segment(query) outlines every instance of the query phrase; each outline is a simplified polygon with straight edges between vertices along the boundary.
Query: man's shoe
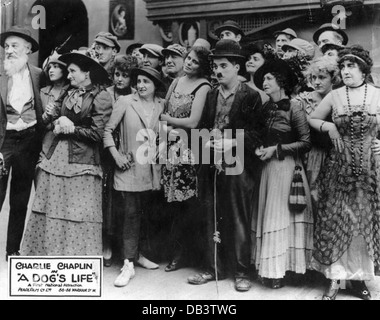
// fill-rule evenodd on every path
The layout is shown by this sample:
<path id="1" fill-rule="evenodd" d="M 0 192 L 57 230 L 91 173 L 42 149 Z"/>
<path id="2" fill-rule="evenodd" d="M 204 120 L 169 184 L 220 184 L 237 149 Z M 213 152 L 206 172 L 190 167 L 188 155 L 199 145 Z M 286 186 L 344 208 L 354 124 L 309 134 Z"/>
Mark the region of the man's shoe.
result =
<path id="1" fill-rule="evenodd" d="M 205 273 L 200 273 L 189 277 L 188 280 L 189 283 L 195 285 L 201 285 L 205 284 L 210 281 L 214 281 L 216 279 L 214 275 L 208 272 L 203 272 Z"/>
<path id="2" fill-rule="evenodd" d="M 11 256 L 20 256 L 20 253 L 18 252 L 8 253 L 7 251 L 6 256 L 6 260 L 8 263 L 8 257 Z"/>
<path id="3" fill-rule="evenodd" d="M 130 279 L 131 279 L 135 276 L 135 272 L 133 263 L 126 259 L 123 268 L 121 269 L 121 273 L 117 278 L 114 283 L 114 286 L 117 287 L 124 287 L 128 285 Z"/>
<path id="4" fill-rule="evenodd" d="M 141 254 L 139 254 L 139 258 L 136 263 L 140 266 L 146 269 L 153 270 L 159 269 L 159 265 L 149 260 Z"/>
<path id="5" fill-rule="evenodd" d="M 246 292 L 250 290 L 252 285 L 251 284 L 250 280 L 245 278 L 236 278 L 235 283 L 235 289 L 240 292 Z"/>

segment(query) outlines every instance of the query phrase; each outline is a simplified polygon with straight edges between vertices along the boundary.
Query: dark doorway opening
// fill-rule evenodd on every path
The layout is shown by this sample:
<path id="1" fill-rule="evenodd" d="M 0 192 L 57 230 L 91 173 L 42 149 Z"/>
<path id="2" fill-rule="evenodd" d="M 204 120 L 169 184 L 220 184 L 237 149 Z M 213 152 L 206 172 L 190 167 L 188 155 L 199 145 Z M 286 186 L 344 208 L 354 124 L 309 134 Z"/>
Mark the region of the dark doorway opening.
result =
<path id="1" fill-rule="evenodd" d="M 56 48 L 61 47 L 59 51 L 61 54 L 69 52 L 74 49 L 77 49 L 83 46 L 88 46 L 89 24 L 87 10 L 85 6 L 81 0 L 37 0 L 33 5 L 40 5 L 44 7 L 46 11 L 46 29 L 41 29 L 39 33 L 39 42 L 40 46 L 39 57 L 39 63 L 41 66 L 43 62 Z"/>

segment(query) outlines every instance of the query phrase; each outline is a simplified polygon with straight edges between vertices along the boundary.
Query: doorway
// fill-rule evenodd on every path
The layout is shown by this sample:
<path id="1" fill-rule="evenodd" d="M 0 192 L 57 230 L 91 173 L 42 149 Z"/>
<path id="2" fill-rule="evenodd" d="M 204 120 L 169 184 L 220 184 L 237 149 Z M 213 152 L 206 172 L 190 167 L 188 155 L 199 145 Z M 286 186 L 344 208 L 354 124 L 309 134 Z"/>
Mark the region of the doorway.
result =
<path id="1" fill-rule="evenodd" d="M 40 5 L 44 7 L 46 11 L 46 29 L 41 29 L 39 32 L 39 42 L 40 46 L 39 57 L 39 65 L 41 65 L 46 58 L 51 55 L 52 51 L 59 48 L 59 54 L 67 53 L 74 49 L 77 49 L 83 46 L 88 46 L 89 24 L 88 16 L 86 7 L 81 0 L 37 0 L 33 5 Z"/>

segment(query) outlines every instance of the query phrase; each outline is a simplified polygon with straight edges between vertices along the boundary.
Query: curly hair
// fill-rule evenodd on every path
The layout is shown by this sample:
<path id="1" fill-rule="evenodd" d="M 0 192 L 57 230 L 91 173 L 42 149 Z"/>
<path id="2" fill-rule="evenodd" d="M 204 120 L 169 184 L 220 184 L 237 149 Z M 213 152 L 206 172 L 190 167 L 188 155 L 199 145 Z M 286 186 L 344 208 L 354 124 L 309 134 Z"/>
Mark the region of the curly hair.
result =
<path id="1" fill-rule="evenodd" d="M 135 68 L 138 68 L 138 61 L 136 57 L 133 57 L 129 55 L 121 55 L 116 57 L 112 66 L 112 74 L 113 76 L 116 70 L 117 69 L 123 73 L 125 73 L 130 74 L 131 70 Z"/>
<path id="2" fill-rule="evenodd" d="M 289 83 L 285 75 L 280 73 L 274 72 L 269 73 L 272 74 L 276 80 L 276 81 L 280 88 L 284 89 L 285 90 L 285 94 L 290 97 L 292 94 L 294 90 L 289 84 Z"/>
<path id="3" fill-rule="evenodd" d="M 358 64 L 358 66 L 362 73 L 368 76 L 371 74 L 372 67 L 373 65 L 373 61 L 368 50 L 365 50 L 362 46 L 358 45 L 353 45 L 353 46 L 346 48 L 339 52 L 338 56 L 339 58 L 338 62 L 340 71 L 343 67 L 343 62 L 348 61 L 353 62 Z"/>
<path id="4" fill-rule="evenodd" d="M 312 80 L 312 75 L 315 74 L 320 73 L 320 72 L 328 74 L 331 78 L 334 85 L 338 84 L 341 80 L 340 75 L 340 71 L 338 67 L 338 64 L 333 60 L 327 57 L 323 56 L 313 60 L 309 67 L 307 69 L 305 73 L 305 75 L 307 79 L 311 84 Z"/>
<path id="5" fill-rule="evenodd" d="M 199 61 L 199 77 L 202 78 L 208 78 L 211 74 L 211 65 L 209 59 L 210 51 L 208 50 L 204 47 L 198 46 L 193 46 L 188 52 L 185 58 L 185 60 L 192 51 L 196 54 Z"/>

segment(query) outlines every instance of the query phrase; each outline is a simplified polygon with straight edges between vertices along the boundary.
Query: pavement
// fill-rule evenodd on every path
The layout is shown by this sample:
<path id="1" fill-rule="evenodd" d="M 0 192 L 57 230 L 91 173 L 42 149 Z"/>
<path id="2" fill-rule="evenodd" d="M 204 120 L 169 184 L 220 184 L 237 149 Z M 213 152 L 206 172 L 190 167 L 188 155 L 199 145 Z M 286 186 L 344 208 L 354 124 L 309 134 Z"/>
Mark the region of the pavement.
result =
<path id="1" fill-rule="evenodd" d="M 227 279 L 219 282 L 217 287 L 215 282 L 210 282 L 204 285 L 198 286 L 191 285 L 187 283 L 187 278 L 200 270 L 193 268 L 184 268 L 171 273 L 167 273 L 163 270 L 168 262 L 162 262 L 158 270 L 147 270 L 140 267 L 136 267 L 136 275 L 125 288 L 118 288 L 114 287 L 113 283 L 119 273 L 121 267 L 121 263 L 117 263 L 109 268 L 104 268 L 103 281 L 103 293 L 101 298 L 91 298 L 101 300 L 136 300 L 159 301 L 196 301 L 200 300 L 207 301 L 270 300 L 320 300 L 322 296 L 325 284 L 325 280 L 321 277 L 317 277 L 312 281 L 307 281 L 302 278 L 288 284 L 283 288 L 276 290 L 263 286 L 261 282 L 257 279 L 252 279 L 252 287 L 250 291 L 243 293 L 237 292 L 234 288 L 234 283 L 233 279 Z M 9 210 L 7 198 L 0 216 L 0 300 L 15 300 L 15 298 L 10 298 L 8 294 L 8 266 L 5 260 L 5 252 L 6 232 L 8 221 L 8 214 Z M 380 300 L 380 276 L 374 281 L 368 282 L 367 285 L 372 295 L 373 300 Z M 359 300 L 352 296 L 348 290 L 341 290 L 336 300 Z M 17 298 L 17 300 L 26 300 L 30 299 L 39 300 L 46 300 L 50 298 Z M 67 300 L 72 298 L 63 298 Z M 32 199 L 29 206 L 31 206 Z"/>

